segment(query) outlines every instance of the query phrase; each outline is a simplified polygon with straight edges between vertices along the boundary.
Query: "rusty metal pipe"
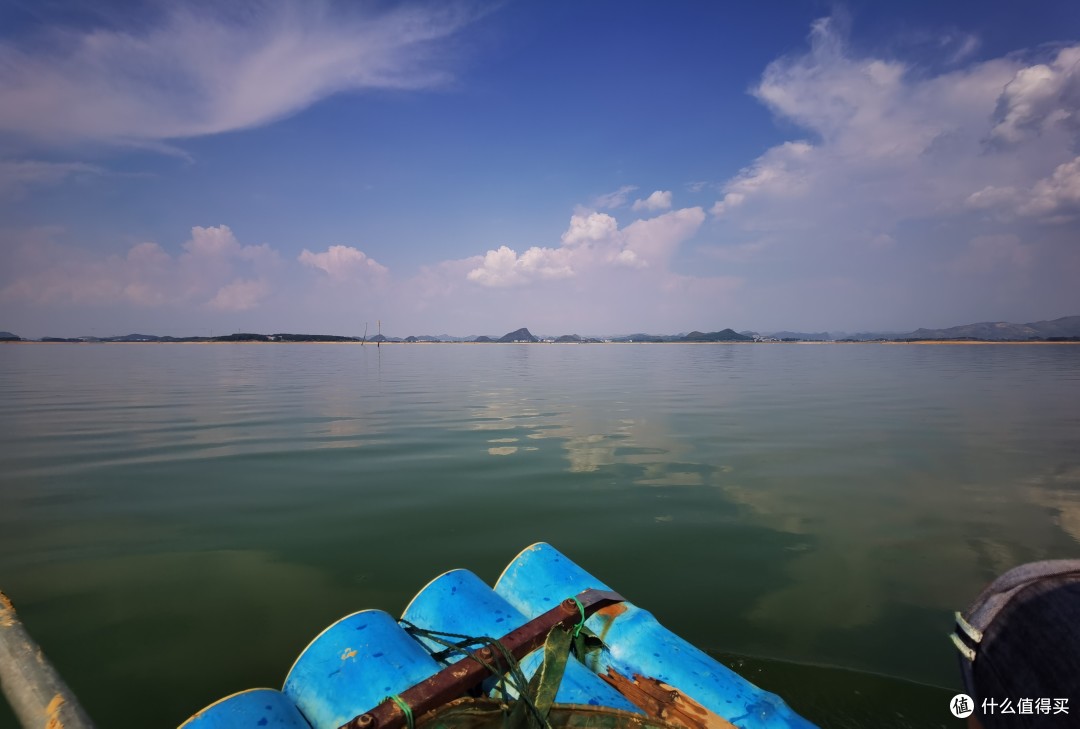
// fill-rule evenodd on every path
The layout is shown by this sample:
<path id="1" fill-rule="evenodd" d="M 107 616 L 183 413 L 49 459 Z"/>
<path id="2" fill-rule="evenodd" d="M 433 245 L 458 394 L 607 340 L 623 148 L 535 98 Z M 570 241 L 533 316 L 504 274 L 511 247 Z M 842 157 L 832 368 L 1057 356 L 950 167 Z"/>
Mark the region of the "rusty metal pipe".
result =
<path id="1" fill-rule="evenodd" d="M 93 729 L 93 724 L 69 688 L 18 619 L 12 602 L 0 591 L 0 687 L 24 729 Z"/>

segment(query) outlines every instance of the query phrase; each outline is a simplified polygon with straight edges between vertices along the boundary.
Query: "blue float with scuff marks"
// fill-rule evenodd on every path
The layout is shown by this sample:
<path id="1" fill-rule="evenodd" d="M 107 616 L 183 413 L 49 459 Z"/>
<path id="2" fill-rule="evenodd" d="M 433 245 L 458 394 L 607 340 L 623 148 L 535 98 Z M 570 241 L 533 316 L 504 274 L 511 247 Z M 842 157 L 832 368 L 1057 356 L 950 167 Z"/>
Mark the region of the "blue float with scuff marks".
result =
<path id="1" fill-rule="evenodd" d="M 324 630 L 300 655 L 289 672 L 282 692 L 292 699 L 314 729 L 335 729 L 380 703 L 385 697 L 399 693 L 439 671 L 441 667 L 423 646 L 402 629 L 393 617 L 381 610 L 366 610 L 345 617 Z"/>
<path id="2" fill-rule="evenodd" d="M 627 602 L 594 614 L 585 624 L 605 643 L 605 649 L 593 654 L 589 668 L 603 674 L 610 668 L 628 677 L 638 674 L 655 678 L 674 687 L 741 729 L 813 729 L 814 725 L 795 713 L 776 695 L 762 690 L 661 625 L 652 614 Z M 495 591 L 530 619 L 550 610 L 562 595 L 574 595 L 588 588 L 607 590 L 612 589 L 587 572 L 549 544 L 537 543 L 523 550 L 507 567 L 496 583 Z"/>
<path id="3" fill-rule="evenodd" d="M 205 708 L 183 723 L 179 729 L 310 729 L 310 725 L 290 698 L 275 689 L 261 688 L 247 690 L 224 698 Z"/>
<path id="4" fill-rule="evenodd" d="M 367 609 L 341 619 L 319 634 L 302 652 L 287 675 L 282 691 L 255 689 L 235 694 L 206 707 L 180 726 L 187 729 L 334 729 L 373 709 L 389 696 L 398 694 L 434 675 L 454 658 L 434 659 L 445 647 L 420 634 L 415 638 L 386 612 Z M 584 624 L 602 640 L 603 648 L 589 653 L 586 665 L 570 657 L 557 696 L 558 703 L 595 705 L 639 713 L 645 713 L 597 675 L 614 671 L 629 679 L 636 674 L 660 680 L 741 729 L 814 729 L 814 725 L 793 712 L 779 697 L 758 688 L 667 629 L 648 612 L 625 601 L 600 610 Z M 499 638 L 586 589 L 611 589 L 546 543 L 537 543 L 521 552 L 506 568 L 493 590 L 470 571 L 454 570 L 434 579 L 412 599 L 401 619 L 426 630 L 480 637 Z M 542 650 L 535 650 L 520 663 L 524 673 L 531 676 L 542 662 Z M 484 685 L 497 698 L 494 680 Z"/>
<path id="5" fill-rule="evenodd" d="M 402 615 L 402 620 L 426 630 L 463 635 L 499 637 L 525 624 L 529 620 L 471 571 L 458 569 L 445 573 L 428 584 L 414 597 Z M 644 713 L 578 661 L 568 661 L 556 698 L 558 703 L 586 704 L 614 708 L 637 713 Z M 543 662 L 543 649 L 536 649 L 519 662 L 526 678 L 531 678 Z M 421 636 L 417 639 L 434 653 L 443 650 L 444 646 Z M 459 653 L 448 660 L 452 662 L 460 658 Z M 493 687 L 490 691 L 494 697 L 497 689 Z"/>

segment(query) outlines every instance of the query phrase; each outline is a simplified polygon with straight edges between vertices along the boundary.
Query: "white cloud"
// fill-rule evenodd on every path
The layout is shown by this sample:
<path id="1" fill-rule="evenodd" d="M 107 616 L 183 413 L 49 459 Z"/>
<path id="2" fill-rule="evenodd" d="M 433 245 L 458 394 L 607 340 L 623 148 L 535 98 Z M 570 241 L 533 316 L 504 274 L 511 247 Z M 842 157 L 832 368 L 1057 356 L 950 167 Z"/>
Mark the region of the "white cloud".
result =
<path id="1" fill-rule="evenodd" d="M 123 255 L 95 257 L 80 249 L 57 244 L 49 240 L 35 242 L 33 246 L 20 249 L 16 275 L 0 289 L 0 299 L 43 306 L 106 306 L 124 304 L 145 307 L 207 305 L 213 308 L 237 310 L 253 308 L 270 293 L 271 285 L 268 279 L 280 266 L 280 256 L 268 246 L 242 246 L 227 226 L 192 228 L 191 238 L 182 245 L 180 255 L 174 257 L 154 241 L 135 244 Z M 237 279 L 238 269 L 245 274 Z"/>
<path id="2" fill-rule="evenodd" d="M 1030 199 L 1019 208 L 1021 213 L 1047 218 L 1052 216 L 1058 222 L 1071 219 L 1080 211 L 1080 156 L 1069 162 L 1059 165 L 1050 177 L 1041 180 L 1034 186 Z"/>
<path id="3" fill-rule="evenodd" d="M 719 217 L 742 205 L 749 197 L 770 198 L 788 198 L 797 197 L 808 190 L 813 177 L 812 165 L 815 147 L 804 140 L 784 143 L 769 150 L 722 187 L 726 195 L 711 208 L 712 214 Z"/>
<path id="4" fill-rule="evenodd" d="M 607 214 L 594 212 L 590 213 L 574 214 L 571 218 L 570 227 L 562 234 L 561 239 L 564 246 L 572 246 L 607 240 L 616 235 L 618 230 L 618 224 L 615 218 Z"/>
<path id="5" fill-rule="evenodd" d="M 785 56 L 768 65 L 752 93 L 787 127 L 798 126 L 786 142 L 771 147 L 724 183 L 714 204 L 703 259 L 717 264 L 757 262 L 757 285 L 739 291 L 749 312 L 777 311 L 781 327 L 915 327 L 949 309 L 957 318 L 1065 315 L 1080 305 L 1076 287 L 1063 282 L 1080 275 L 1076 225 L 1080 217 L 1080 86 L 1080 44 L 961 63 L 974 50 L 974 41 L 953 40 L 960 50 L 936 66 L 895 56 L 886 58 L 854 52 L 833 20 L 814 22 L 807 52 Z M 806 281 L 842 280 L 849 283 L 825 293 L 811 291 Z M 814 300 L 814 320 L 797 323 L 807 300 Z M 752 247 L 756 241 L 768 241 L 767 260 Z M 988 277 L 1001 279 L 997 286 L 987 286 Z"/>
<path id="6" fill-rule="evenodd" d="M 965 201 L 966 206 L 973 209 L 984 210 L 1000 209 L 1004 207 L 1012 208 L 1021 197 L 1021 193 L 1015 188 L 1010 186 L 1004 187 L 997 187 L 989 185 L 968 196 Z"/>
<path id="7" fill-rule="evenodd" d="M 1080 130 L 1080 46 L 1058 49 L 1047 64 L 1026 62 L 1018 55 L 976 63 L 935 75 L 901 61 L 854 55 L 830 18 L 812 24 L 809 52 L 771 62 L 753 94 L 781 118 L 809 131 L 811 137 L 774 146 L 728 181 L 711 211 L 727 229 L 756 236 L 767 230 L 777 243 L 773 248 L 797 257 L 800 249 L 826 248 L 834 255 L 843 255 L 837 246 L 866 247 L 865 231 L 880 231 L 889 236 L 889 245 L 872 247 L 901 250 L 912 241 L 895 232 L 907 221 L 948 220 L 975 210 L 984 216 L 962 241 L 979 236 L 978 226 L 999 224 L 1003 215 L 1063 221 L 1077 210 L 1080 165 L 1074 165 Z"/>
<path id="8" fill-rule="evenodd" d="M 635 185 L 625 185 L 615 191 L 601 195 L 594 199 L 591 206 L 596 209 L 612 209 L 624 206 L 628 201 L 631 194 L 638 189 Z"/>
<path id="9" fill-rule="evenodd" d="M 1033 217 L 1044 222 L 1071 222 L 1080 212 L 1080 156 L 1058 165 L 1048 177 L 1039 180 L 1029 189 L 1019 189 L 1013 186 L 997 187 L 991 185 L 974 192 L 964 202 L 970 209 L 994 211 L 1000 218 L 1015 215 Z"/>
<path id="10" fill-rule="evenodd" d="M 704 222 L 705 213 L 699 206 L 672 211 L 650 219 L 634 221 L 621 232 L 625 249 L 635 254 L 635 257 L 648 263 L 666 263 L 679 244 L 693 236 Z"/>
<path id="11" fill-rule="evenodd" d="M 977 36 L 970 34 L 962 34 L 959 39 L 955 38 L 950 35 L 946 35 L 942 40 L 942 46 L 955 45 L 956 49 L 951 56 L 949 60 L 952 64 L 957 64 L 968 59 L 978 50 L 981 45 L 981 41 Z"/>
<path id="12" fill-rule="evenodd" d="M 705 219 L 704 210 L 696 207 L 673 211 L 650 219 L 638 220 L 620 230 L 614 218 L 604 213 L 579 213 L 572 216 L 569 227 L 561 236 L 562 246 L 558 248 L 531 247 L 520 255 L 505 245 L 475 259 L 473 267 L 467 273 L 467 280 L 486 286 L 501 287 L 525 284 L 536 280 L 569 278 L 602 268 L 627 268 L 638 269 L 656 266 L 662 271 L 678 245 L 695 234 Z"/>
<path id="13" fill-rule="evenodd" d="M 1008 143 L 1017 143 L 1031 136 L 1047 133 L 1062 127 L 1075 132 L 1080 130 L 1080 45 L 1061 49 L 1050 62 L 1020 68 L 1002 91 L 996 112 L 999 121 L 991 131 L 992 138 Z"/>
<path id="14" fill-rule="evenodd" d="M 470 22 L 475 14 L 462 5 L 400 6 L 377 14 L 366 5 L 290 1 L 256 2 L 242 7 L 211 3 L 170 7 L 155 21 L 131 28 L 95 27 L 84 30 L 54 28 L 47 34 L 0 41 L 0 133 L 59 143 L 84 140 L 139 144 L 254 127 L 287 116 L 333 94 L 349 90 L 426 87 L 442 83 L 447 76 L 430 61 L 435 44 Z"/>
<path id="15" fill-rule="evenodd" d="M 635 211 L 654 211 L 671 209 L 672 203 L 672 193 L 669 191 L 661 191 L 657 190 L 644 199 L 638 199 L 633 203 L 632 208 Z"/>
<path id="16" fill-rule="evenodd" d="M 505 245 L 496 250 L 489 250 L 483 257 L 478 267 L 468 271 L 467 280 L 487 286 L 509 286 L 525 283 L 535 278 L 544 279 L 566 278 L 574 275 L 575 271 L 571 265 L 572 253 L 569 249 L 558 249 L 531 247 L 519 256 L 515 251 Z"/>
<path id="17" fill-rule="evenodd" d="M 721 200 L 716 202 L 710 210 L 713 215 L 719 217 L 729 212 L 734 208 L 742 204 L 746 198 L 744 194 L 736 192 L 728 192 Z"/>
<path id="18" fill-rule="evenodd" d="M 314 253 L 305 248 L 297 258 L 304 265 L 322 270 L 333 279 L 340 281 L 375 276 L 384 276 L 389 273 L 387 268 L 354 247 L 339 245 L 329 246 L 326 251 L 319 253 Z"/>
<path id="19" fill-rule="evenodd" d="M 193 226 L 191 238 L 182 246 L 187 253 L 194 257 L 224 257 L 236 254 L 242 249 L 228 225 L 214 227 Z"/>

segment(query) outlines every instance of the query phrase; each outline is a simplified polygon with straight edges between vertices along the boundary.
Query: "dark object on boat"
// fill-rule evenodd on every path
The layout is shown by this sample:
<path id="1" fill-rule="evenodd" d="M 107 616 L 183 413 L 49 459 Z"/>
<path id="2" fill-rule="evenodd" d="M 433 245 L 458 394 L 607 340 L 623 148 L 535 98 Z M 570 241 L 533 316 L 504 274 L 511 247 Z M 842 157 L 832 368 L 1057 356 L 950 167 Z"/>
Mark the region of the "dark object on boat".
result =
<path id="1" fill-rule="evenodd" d="M 956 628 L 951 638 L 961 655 L 960 663 L 966 692 L 972 699 L 974 714 L 984 729 L 1063 727 L 1080 726 L 1080 705 L 1073 704 L 1080 698 L 1080 560 L 1055 560 L 1025 564 L 1008 571 L 992 582 L 965 613 L 956 613 Z"/>

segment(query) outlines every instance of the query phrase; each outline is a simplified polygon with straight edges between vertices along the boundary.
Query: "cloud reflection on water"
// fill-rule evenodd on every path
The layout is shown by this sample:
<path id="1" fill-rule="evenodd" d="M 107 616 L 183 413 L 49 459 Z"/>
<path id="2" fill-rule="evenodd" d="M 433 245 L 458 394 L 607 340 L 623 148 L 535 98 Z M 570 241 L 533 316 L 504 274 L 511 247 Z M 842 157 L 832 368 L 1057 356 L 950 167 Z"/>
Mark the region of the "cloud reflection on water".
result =
<path id="1" fill-rule="evenodd" d="M 679 457 L 690 453 L 690 448 L 672 437 L 670 427 L 658 416 L 628 417 L 633 414 L 628 403 L 614 402 L 611 411 L 600 411 L 584 402 L 565 401 L 556 409 L 540 410 L 517 390 L 507 389 L 477 391 L 472 399 L 481 403 L 473 406 L 470 429 L 487 433 L 515 433 L 519 435 L 487 439 L 488 443 L 517 443 L 522 436 L 533 441 L 550 440 L 559 444 L 567 461 L 566 470 L 571 473 L 590 473 L 618 465 L 633 467 L 635 484 L 653 486 L 702 486 L 711 483 L 712 467 L 705 464 L 683 464 Z M 531 448 L 487 448 L 490 455 L 504 456 Z"/>

